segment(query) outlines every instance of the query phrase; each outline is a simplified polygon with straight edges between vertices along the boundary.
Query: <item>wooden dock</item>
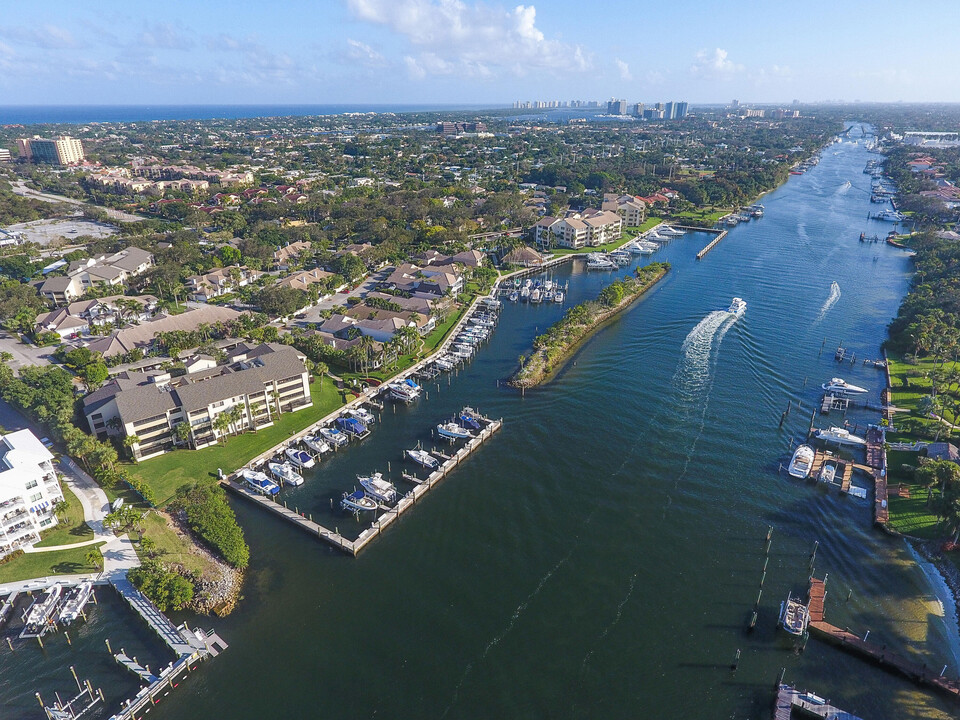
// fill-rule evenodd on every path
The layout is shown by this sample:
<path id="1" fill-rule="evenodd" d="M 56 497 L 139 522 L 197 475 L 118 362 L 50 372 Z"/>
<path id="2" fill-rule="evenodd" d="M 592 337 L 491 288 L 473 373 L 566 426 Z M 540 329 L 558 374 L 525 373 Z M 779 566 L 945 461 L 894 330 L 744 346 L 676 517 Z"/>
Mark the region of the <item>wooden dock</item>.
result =
<path id="1" fill-rule="evenodd" d="M 697 253 L 696 258 L 697 260 L 701 260 L 704 256 L 720 243 L 728 234 L 728 230 L 722 230 L 716 237 L 701 250 Z"/>
<path id="2" fill-rule="evenodd" d="M 425 479 L 419 479 L 412 490 L 406 493 L 393 508 L 389 508 L 354 540 L 349 540 L 338 533 L 315 522 L 298 508 L 292 510 L 284 505 L 256 492 L 247 483 L 237 482 L 236 477 L 223 479 L 221 483 L 225 488 L 255 503 L 330 545 L 354 557 L 385 529 L 416 503 L 425 494 L 443 479 L 467 457 L 502 427 L 502 420 L 485 420 L 486 426 Z"/>
<path id="3" fill-rule="evenodd" d="M 779 684 L 774 709 L 773 720 L 791 720 L 793 710 L 797 709 L 806 716 L 820 717 L 826 720 L 861 720 L 861 718 L 834 706 L 828 701 L 819 702 L 821 699 L 807 692 L 801 692 L 790 685 Z"/>
<path id="4" fill-rule="evenodd" d="M 885 526 L 889 519 L 886 455 L 884 444 L 884 434 L 879 428 L 869 428 L 866 438 L 867 442 L 866 455 L 867 464 L 873 476 L 875 493 L 874 502 L 874 522 L 878 525 Z"/>
<path id="5" fill-rule="evenodd" d="M 841 629 L 825 621 L 824 607 L 826 592 L 826 580 L 810 578 L 808 606 L 810 621 L 808 627 L 811 634 L 838 644 L 847 651 L 864 657 L 884 668 L 896 671 L 918 684 L 934 688 L 956 699 L 960 699 L 960 681 L 937 674 L 935 669 L 890 651 L 885 645 L 879 646 L 855 635 L 846 629 Z"/>
<path id="6" fill-rule="evenodd" d="M 845 493 L 849 493 L 851 486 L 854 467 L 854 463 L 847 461 L 841 460 L 828 451 L 816 450 L 809 479 L 819 483 L 819 475 L 825 463 L 830 462 L 835 463 L 839 472 L 839 478 L 829 485 L 839 488 L 840 492 Z"/>

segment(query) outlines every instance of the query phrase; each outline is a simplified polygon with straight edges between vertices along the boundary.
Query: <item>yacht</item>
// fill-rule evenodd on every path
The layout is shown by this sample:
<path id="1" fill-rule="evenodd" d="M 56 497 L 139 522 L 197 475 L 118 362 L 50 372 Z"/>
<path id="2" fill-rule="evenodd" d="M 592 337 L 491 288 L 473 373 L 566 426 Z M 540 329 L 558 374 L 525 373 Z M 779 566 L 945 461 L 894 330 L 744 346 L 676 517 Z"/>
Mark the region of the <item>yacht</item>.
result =
<path id="1" fill-rule="evenodd" d="M 437 432 L 440 436 L 451 440 L 462 439 L 468 439 L 472 437 L 470 431 L 453 422 L 442 424 L 437 424 Z"/>
<path id="2" fill-rule="evenodd" d="M 86 604 L 89 600 L 93 592 L 93 582 L 88 580 L 82 582 L 70 590 L 67 595 L 63 606 L 60 611 L 57 622 L 62 625 L 69 625 L 76 621 L 81 614 Z"/>
<path id="3" fill-rule="evenodd" d="M 363 490 L 357 490 L 351 493 L 344 493 L 341 500 L 341 509 L 352 512 L 357 513 L 361 511 L 375 511 L 378 507 L 377 502 L 372 498 L 367 496 Z"/>
<path id="4" fill-rule="evenodd" d="M 20 637 L 36 637 L 44 633 L 59 602 L 62 592 L 62 585 L 55 583 L 31 606 L 24 621 L 24 626 Z"/>
<path id="5" fill-rule="evenodd" d="M 262 494 L 269 495 L 277 495 L 280 491 L 279 486 L 275 483 L 263 472 L 250 469 L 244 469 L 241 473 L 244 480 L 256 491 Z"/>
<path id="6" fill-rule="evenodd" d="M 817 438 L 825 442 L 833 442 L 842 445 L 862 446 L 866 444 L 866 439 L 852 434 L 844 428 L 833 426 L 826 430 L 818 430 L 816 434 Z"/>
<path id="7" fill-rule="evenodd" d="M 310 450 L 320 455 L 331 451 L 331 447 L 320 437 L 314 436 L 307 436 L 303 438 L 304 445 Z"/>
<path id="8" fill-rule="evenodd" d="M 363 423 L 367 425 L 373 424 L 376 419 L 373 413 L 361 407 L 355 407 L 347 411 L 348 414 L 356 418 Z"/>
<path id="9" fill-rule="evenodd" d="M 874 216 L 877 220 L 893 222 L 901 222 L 905 220 L 906 216 L 899 212 L 894 210 L 884 210 Z"/>
<path id="10" fill-rule="evenodd" d="M 808 445 L 803 444 L 797 448 L 792 457 L 788 467 L 788 473 L 793 477 L 801 479 L 806 479 L 810 474 L 815 455 L 813 448 Z"/>
<path id="11" fill-rule="evenodd" d="M 809 619 L 809 612 L 807 606 L 792 598 L 791 594 L 788 593 L 788 597 L 786 601 L 782 603 L 779 619 L 779 626 L 792 635 L 801 636 L 806 632 Z"/>
<path id="12" fill-rule="evenodd" d="M 285 449 L 284 453 L 286 456 L 294 465 L 307 469 L 314 467 L 315 461 L 311 455 L 305 451 L 290 447 Z"/>
<path id="13" fill-rule="evenodd" d="M 418 393 L 412 388 L 404 383 L 393 383 L 388 386 L 388 394 L 390 398 L 401 402 L 408 403 L 412 402 L 418 397 Z"/>
<path id="14" fill-rule="evenodd" d="M 414 449 L 409 449 L 405 451 L 406 455 L 412 460 L 420 465 L 429 469 L 435 469 L 439 464 L 438 460 L 427 452 L 419 448 Z"/>
<path id="15" fill-rule="evenodd" d="M 841 378 L 833 378 L 828 382 L 821 385 L 823 390 L 831 393 L 848 394 L 857 394 L 868 393 L 867 389 L 848 383 Z"/>
<path id="16" fill-rule="evenodd" d="M 739 297 L 734 297 L 728 309 L 728 312 L 739 317 L 743 315 L 747 307 L 747 303 Z"/>
<path id="17" fill-rule="evenodd" d="M 378 472 L 368 476 L 356 476 L 359 482 L 369 496 L 378 502 L 389 503 L 395 502 L 397 498 L 397 492 L 395 486 L 383 479 L 382 474 Z"/>
<path id="18" fill-rule="evenodd" d="M 586 266 L 588 270 L 613 270 L 617 269 L 617 265 L 613 262 L 602 255 L 598 253 L 591 253 L 588 258 Z"/>
<path id="19" fill-rule="evenodd" d="M 619 266 L 624 266 L 629 264 L 632 260 L 631 256 L 629 252 L 621 249 L 612 252 L 608 254 L 608 258 Z"/>
<path id="20" fill-rule="evenodd" d="M 286 463 L 269 462 L 268 468 L 272 474 L 284 484 L 288 484 L 294 486 L 298 486 L 304 483 L 303 477 L 296 471 L 291 463 Z"/>
<path id="21" fill-rule="evenodd" d="M 323 427 L 317 430 L 324 440 L 334 447 L 340 447 L 346 445 L 349 441 L 349 437 L 335 428 Z"/>
<path id="22" fill-rule="evenodd" d="M 553 299 L 555 303 L 563 303 L 564 299 L 564 293 L 559 290 L 555 291 Z"/>
<path id="23" fill-rule="evenodd" d="M 657 230 L 658 234 L 665 237 L 678 237 L 683 236 L 685 232 L 674 228 L 669 226 L 660 226 Z"/>

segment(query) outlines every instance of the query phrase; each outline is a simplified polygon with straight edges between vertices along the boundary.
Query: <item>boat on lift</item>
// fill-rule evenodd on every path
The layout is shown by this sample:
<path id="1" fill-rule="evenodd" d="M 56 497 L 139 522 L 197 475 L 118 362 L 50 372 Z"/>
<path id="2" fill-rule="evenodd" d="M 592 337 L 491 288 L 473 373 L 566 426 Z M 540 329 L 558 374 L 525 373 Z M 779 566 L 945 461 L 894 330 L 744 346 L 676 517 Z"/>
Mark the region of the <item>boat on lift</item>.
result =
<path id="1" fill-rule="evenodd" d="M 277 495 L 280 491 L 280 487 L 275 483 L 263 472 L 250 469 L 245 469 L 240 473 L 243 478 L 255 491 L 265 495 Z"/>
<path id="2" fill-rule="evenodd" d="M 349 437 L 344 433 L 335 428 L 323 427 L 318 430 L 318 432 L 323 438 L 334 447 L 341 447 L 349 443 Z"/>
<path id="3" fill-rule="evenodd" d="M 452 440 L 467 439 L 473 437 L 469 430 L 460 426 L 455 421 L 443 424 L 437 424 L 437 432 L 441 437 Z"/>
<path id="4" fill-rule="evenodd" d="M 55 583 L 31 606 L 24 621 L 24 627 L 19 637 L 38 637 L 46 631 L 59 602 L 64 587 L 59 583 Z"/>
<path id="5" fill-rule="evenodd" d="M 303 477 L 299 474 L 291 463 L 285 462 L 284 463 L 270 462 L 267 467 L 273 475 L 283 483 L 295 486 L 303 485 L 304 481 Z"/>
<path id="6" fill-rule="evenodd" d="M 301 468 L 308 469 L 315 466 L 315 459 L 308 453 L 299 449 L 290 447 L 285 449 L 284 453 L 289 460 L 295 465 Z"/>
<path id="7" fill-rule="evenodd" d="M 390 504 L 394 503 L 397 498 L 397 492 L 395 486 L 383 479 L 382 474 L 378 472 L 368 476 L 362 476 L 358 475 L 357 478 L 367 495 L 379 502 Z"/>
<path id="8" fill-rule="evenodd" d="M 93 593 L 93 582 L 87 579 L 68 591 L 63 605 L 58 615 L 57 622 L 62 625 L 69 625 L 77 620 Z"/>
<path id="9" fill-rule="evenodd" d="M 311 451 L 321 455 L 328 452 L 331 452 L 332 448 L 321 437 L 313 436 L 305 436 L 303 440 L 304 445 Z"/>
<path id="10" fill-rule="evenodd" d="M 377 502 L 372 498 L 367 496 L 363 490 L 357 490 L 351 493 L 344 493 L 341 500 L 341 509 L 356 513 L 363 511 L 375 511 L 378 507 Z"/>
<path id="11" fill-rule="evenodd" d="M 366 425 L 373 424 L 376 420 L 374 414 L 362 407 L 357 406 L 346 411 L 348 414 L 356 418 Z"/>

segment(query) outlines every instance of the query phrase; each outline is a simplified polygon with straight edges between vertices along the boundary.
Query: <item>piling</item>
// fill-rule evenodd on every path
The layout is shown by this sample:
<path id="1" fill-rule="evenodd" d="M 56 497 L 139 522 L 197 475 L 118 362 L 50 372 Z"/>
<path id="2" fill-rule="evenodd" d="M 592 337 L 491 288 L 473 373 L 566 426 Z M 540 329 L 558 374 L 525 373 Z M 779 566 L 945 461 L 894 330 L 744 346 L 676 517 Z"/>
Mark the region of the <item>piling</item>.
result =
<path id="1" fill-rule="evenodd" d="M 731 664 L 731 670 L 737 670 L 739 662 L 741 655 L 741 650 L 738 648 L 736 651 L 733 661 Z"/>

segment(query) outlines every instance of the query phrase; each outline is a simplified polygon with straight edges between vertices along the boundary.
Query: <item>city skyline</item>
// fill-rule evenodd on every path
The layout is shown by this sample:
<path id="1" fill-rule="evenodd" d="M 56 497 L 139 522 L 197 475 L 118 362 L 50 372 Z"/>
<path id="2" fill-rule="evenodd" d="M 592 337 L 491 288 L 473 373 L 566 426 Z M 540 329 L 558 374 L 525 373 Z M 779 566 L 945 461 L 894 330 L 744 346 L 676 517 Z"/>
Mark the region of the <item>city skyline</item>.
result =
<path id="1" fill-rule="evenodd" d="M 926 14 L 902 14 L 893 2 L 848 2 L 840 18 L 833 5 L 819 1 L 803 6 L 754 7 L 743 1 L 712 12 L 688 2 L 668 4 L 609 2 L 591 14 L 571 0 L 544 0 L 528 5 L 468 0 L 292 0 L 264 14 L 251 2 L 191 4 L 176 0 L 165 5 L 163 19 L 112 0 L 100 2 L 97 17 L 87 16 L 63 0 L 51 0 L 34 5 L 9 7 L 0 34 L 0 85 L 5 105 L 53 104 L 468 103 L 509 106 L 516 98 L 626 98 L 631 102 L 674 96 L 696 103 L 788 103 L 794 100 L 960 102 L 960 87 L 948 81 L 947 69 L 960 60 L 960 50 L 948 43 L 925 43 L 910 52 L 877 54 L 869 48 L 889 31 L 889 11 L 896 13 L 898 33 L 904 38 L 929 36 L 929 17 L 948 17 L 953 7 L 944 0 L 927 4 Z"/>

